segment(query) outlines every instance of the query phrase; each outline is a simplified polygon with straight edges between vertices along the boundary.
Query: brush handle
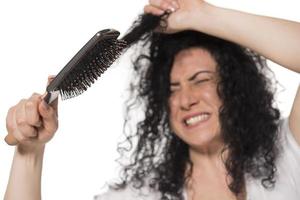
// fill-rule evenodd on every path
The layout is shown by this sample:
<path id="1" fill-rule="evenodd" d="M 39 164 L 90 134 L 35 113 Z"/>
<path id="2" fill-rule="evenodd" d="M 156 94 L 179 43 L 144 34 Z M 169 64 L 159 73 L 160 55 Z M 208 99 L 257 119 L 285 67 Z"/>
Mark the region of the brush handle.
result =
<path id="1" fill-rule="evenodd" d="M 47 104 L 51 104 L 54 100 L 58 98 L 59 94 L 59 91 L 54 91 L 50 92 L 47 92 L 45 97 L 43 99 Z"/>
<path id="2" fill-rule="evenodd" d="M 59 91 L 54 91 L 52 92 L 47 92 L 43 99 L 47 104 L 51 104 L 54 100 L 58 98 L 59 94 Z M 14 135 L 10 133 L 4 138 L 6 139 L 4 139 L 7 144 L 13 146 L 17 145 L 19 142 L 14 136 Z"/>

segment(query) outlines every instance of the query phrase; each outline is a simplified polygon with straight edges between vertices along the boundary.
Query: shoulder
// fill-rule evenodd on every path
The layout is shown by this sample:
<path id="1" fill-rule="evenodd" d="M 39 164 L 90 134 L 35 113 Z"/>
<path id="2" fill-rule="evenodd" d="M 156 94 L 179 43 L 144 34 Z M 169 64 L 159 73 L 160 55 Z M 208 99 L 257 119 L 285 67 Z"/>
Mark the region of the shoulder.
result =
<path id="1" fill-rule="evenodd" d="M 276 162 L 276 182 L 274 188 L 267 189 L 262 186 L 260 179 L 256 179 L 246 174 L 247 185 L 246 183 L 248 199 L 271 199 L 276 200 L 282 199 L 297 200 L 299 199 L 300 191 L 299 187 L 300 181 L 300 147 L 297 143 L 290 129 L 289 124 L 289 118 L 285 118 L 280 120 L 278 132 L 279 136 L 277 145 L 279 149 L 279 153 Z"/>
<path id="2" fill-rule="evenodd" d="M 293 188 L 299 192 L 300 192 L 300 191 L 298 187 L 300 183 L 300 147 L 297 142 L 290 128 L 289 123 L 289 118 L 285 118 L 281 120 L 279 130 L 279 156 L 276 163 L 278 180 L 278 184 L 284 187 L 283 185 L 292 187 Z"/>
<path id="3" fill-rule="evenodd" d="M 280 147 L 284 154 L 286 153 L 290 153 L 294 154 L 295 158 L 297 158 L 299 161 L 300 163 L 300 146 L 297 142 L 295 137 L 290 128 L 289 118 L 285 118 L 280 121 L 279 132 L 279 137 Z"/>

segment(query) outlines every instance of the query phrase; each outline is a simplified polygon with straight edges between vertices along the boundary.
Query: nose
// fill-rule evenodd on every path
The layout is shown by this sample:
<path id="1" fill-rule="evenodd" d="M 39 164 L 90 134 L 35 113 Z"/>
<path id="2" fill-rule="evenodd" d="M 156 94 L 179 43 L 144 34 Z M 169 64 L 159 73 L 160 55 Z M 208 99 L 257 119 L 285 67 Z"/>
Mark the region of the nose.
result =
<path id="1" fill-rule="evenodd" d="M 189 110 L 194 106 L 198 104 L 199 100 L 197 96 L 198 96 L 196 92 L 197 91 L 194 91 L 190 88 L 185 88 L 180 92 L 179 99 L 179 104 L 181 109 L 184 110 Z"/>

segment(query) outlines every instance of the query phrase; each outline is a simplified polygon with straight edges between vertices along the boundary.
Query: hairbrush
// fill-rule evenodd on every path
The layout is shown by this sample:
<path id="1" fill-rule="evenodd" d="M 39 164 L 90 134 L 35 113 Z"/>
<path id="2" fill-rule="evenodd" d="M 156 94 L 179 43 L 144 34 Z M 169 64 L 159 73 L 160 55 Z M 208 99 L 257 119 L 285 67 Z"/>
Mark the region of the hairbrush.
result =
<path id="1" fill-rule="evenodd" d="M 47 95 L 43 98 L 47 103 L 51 103 L 55 99 L 57 98 L 60 93 L 62 100 L 68 99 L 77 96 L 81 94 L 97 80 L 116 59 L 120 56 L 122 51 L 128 44 L 123 40 L 119 40 L 117 39 L 120 34 L 119 32 L 113 29 L 105 29 L 96 33 L 80 50 L 54 78 L 47 87 Z"/>
<path id="2" fill-rule="evenodd" d="M 62 99 L 62 100 L 71 98 L 77 96 L 81 94 L 97 80 L 116 59 L 120 56 L 122 52 L 127 46 L 126 40 L 119 40 L 117 39 L 120 34 L 119 32 L 113 29 L 105 29 L 96 33 L 78 52 L 67 64 L 55 77 L 49 84 L 46 89 L 46 94 L 44 100 L 47 104 L 51 104 L 60 94 Z M 8 134 L 5 138 L 6 143 L 10 145 L 16 145 L 18 142 L 12 134 Z"/>
<path id="3" fill-rule="evenodd" d="M 49 84 L 46 90 L 48 94 L 43 98 L 47 103 L 51 103 L 60 94 L 63 100 L 77 96 L 86 91 L 97 78 L 118 58 L 124 49 L 128 49 L 131 45 L 137 42 L 144 35 L 154 30 L 164 18 L 165 18 L 171 13 L 167 12 L 161 16 L 156 16 L 149 14 L 145 14 L 140 16 L 139 20 L 134 23 L 135 25 L 121 40 L 117 39 L 120 34 L 119 32 L 113 29 L 105 29 L 98 32 L 93 36 L 69 62 L 56 76 Z"/>
<path id="4" fill-rule="evenodd" d="M 124 49 L 128 49 L 131 45 L 139 41 L 145 34 L 153 31 L 158 26 L 162 27 L 160 22 L 166 22 L 165 20 L 171 12 L 167 12 L 160 16 L 155 16 L 151 14 L 146 14 L 140 15 L 138 20 L 134 24 L 130 31 L 121 40 L 117 39 L 120 34 L 119 32 L 113 29 L 105 29 L 100 31 L 95 34 L 54 78 L 47 87 L 47 95 L 43 98 L 47 103 L 51 103 L 60 94 L 63 100 L 77 96 L 86 91 L 97 78 L 101 76 L 104 72 L 120 55 Z"/>

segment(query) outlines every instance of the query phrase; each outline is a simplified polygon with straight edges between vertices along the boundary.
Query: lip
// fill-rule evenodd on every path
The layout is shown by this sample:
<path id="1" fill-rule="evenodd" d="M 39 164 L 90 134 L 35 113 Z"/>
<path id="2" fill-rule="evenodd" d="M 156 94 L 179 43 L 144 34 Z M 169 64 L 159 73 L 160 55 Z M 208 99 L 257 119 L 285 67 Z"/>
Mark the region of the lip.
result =
<path id="1" fill-rule="evenodd" d="M 182 123 L 184 126 L 184 127 L 189 129 L 203 124 L 209 120 L 211 116 L 211 113 L 207 112 L 197 112 L 199 113 L 195 113 L 187 115 L 182 119 Z M 208 118 L 206 120 L 198 122 L 195 124 L 188 126 L 186 126 L 188 125 L 184 122 L 188 119 L 192 117 L 194 117 L 202 114 L 208 114 Z"/>

